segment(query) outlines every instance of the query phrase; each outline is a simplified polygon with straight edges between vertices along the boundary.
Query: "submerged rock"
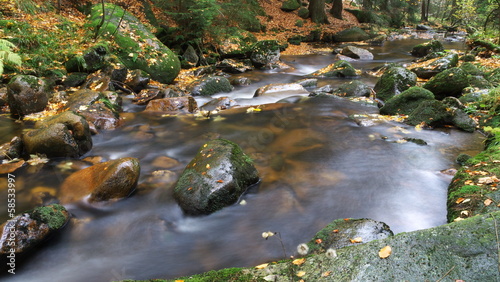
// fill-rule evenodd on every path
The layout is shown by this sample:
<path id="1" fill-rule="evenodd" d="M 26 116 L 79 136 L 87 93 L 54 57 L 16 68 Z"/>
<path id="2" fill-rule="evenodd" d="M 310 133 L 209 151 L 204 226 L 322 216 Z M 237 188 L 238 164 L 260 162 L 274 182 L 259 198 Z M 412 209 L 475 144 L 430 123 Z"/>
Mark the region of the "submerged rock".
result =
<path id="1" fill-rule="evenodd" d="M 22 138 L 25 150 L 29 154 L 44 154 L 48 157 L 68 157 L 77 158 L 89 151 L 92 147 L 91 133 L 87 122 L 82 116 L 78 115 L 71 111 L 67 111 L 55 116 L 37 122 L 34 129 L 24 134 Z"/>
<path id="2" fill-rule="evenodd" d="M 60 195 L 60 199 L 62 203 L 68 203 L 80 200 L 90 194 L 89 202 L 99 202 L 106 201 L 128 197 L 136 188 L 140 172 L 139 160 L 135 158 L 122 158 L 119 159 L 97 164 L 87 168 L 78 171 L 72 174 L 65 180 L 61 186 Z"/>
<path id="3" fill-rule="evenodd" d="M 7 86 L 7 98 L 11 113 L 14 116 L 19 117 L 44 110 L 47 105 L 49 100 L 47 86 L 43 79 L 29 75 L 18 75 L 13 77 Z"/>
<path id="4" fill-rule="evenodd" d="M 11 219 L 4 223 L 0 227 L 0 254 L 5 255 L 13 253 L 18 254 L 23 254 L 47 239 L 63 227 L 68 221 L 70 216 L 67 210 L 63 206 L 56 204 L 46 206 L 38 207 L 33 210 L 26 212 Z"/>
<path id="5" fill-rule="evenodd" d="M 398 95 L 405 90 L 411 87 L 416 85 L 417 76 L 412 72 L 402 67 L 389 67 L 384 73 L 377 82 L 373 89 L 376 93 L 376 97 L 384 101 L 388 100 L 394 96 Z"/>
<path id="6" fill-rule="evenodd" d="M 209 214 L 235 203 L 248 187 L 258 182 L 259 178 L 258 173 L 251 160 L 241 149 L 238 145 L 230 141 L 223 139 L 216 139 L 210 141 L 202 146 L 198 153 L 186 167 L 174 188 L 174 196 L 181 208 L 186 214 L 195 215 Z"/>
<path id="7" fill-rule="evenodd" d="M 307 245 L 309 249 L 309 253 L 316 253 L 314 254 L 324 253 L 329 249 L 337 249 L 348 246 L 357 245 L 361 243 L 366 243 L 374 240 L 383 239 L 394 235 L 387 224 L 369 219 L 337 219 L 330 223 L 326 227 L 319 231 Z"/>
<path id="8" fill-rule="evenodd" d="M 340 60 L 332 64 L 327 66 L 309 75 L 309 76 L 320 77 L 354 77 L 358 76 L 354 67 L 348 62 L 344 60 Z"/>

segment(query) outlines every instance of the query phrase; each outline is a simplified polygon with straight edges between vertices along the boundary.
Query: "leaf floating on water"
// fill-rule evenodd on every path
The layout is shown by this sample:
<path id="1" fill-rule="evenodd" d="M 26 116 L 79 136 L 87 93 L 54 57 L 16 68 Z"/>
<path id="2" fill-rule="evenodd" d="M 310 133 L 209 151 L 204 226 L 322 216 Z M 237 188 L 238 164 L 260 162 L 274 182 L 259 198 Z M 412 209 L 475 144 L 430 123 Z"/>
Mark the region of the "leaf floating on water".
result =
<path id="1" fill-rule="evenodd" d="M 304 258 L 299 258 L 301 259 L 296 259 L 292 261 L 292 264 L 297 265 L 301 265 L 307 260 Z"/>
<path id="2" fill-rule="evenodd" d="M 390 256 L 392 252 L 392 248 L 390 246 L 386 246 L 384 247 L 380 250 L 378 254 L 379 254 L 379 257 L 384 259 L 385 258 L 389 257 Z"/>
<path id="3" fill-rule="evenodd" d="M 266 263 L 259 265 L 255 266 L 256 269 L 262 269 L 266 268 L 269 264 L 267 263 Z"/>
<path id="4" fill-rule="evenodd" d="M 349 240 L 351 241 L 349 242 L 354 243 L 360 243 L 362 242 L 362 238 L 361 237 L 357 237 Z"/>
<path id="5" fill-rule="evenodd" d="M 302 277 L 307 273 L 304 271 L 300 271 L 298 272 L 297 272 L 296 276 L 301 277 Z"/>
<path id="6" fill-rule="evenodd" d="M 483 202 L 485 206 L 488 206 L 492 204 L 494 202 L 490 199 L 487 199 Z"/>

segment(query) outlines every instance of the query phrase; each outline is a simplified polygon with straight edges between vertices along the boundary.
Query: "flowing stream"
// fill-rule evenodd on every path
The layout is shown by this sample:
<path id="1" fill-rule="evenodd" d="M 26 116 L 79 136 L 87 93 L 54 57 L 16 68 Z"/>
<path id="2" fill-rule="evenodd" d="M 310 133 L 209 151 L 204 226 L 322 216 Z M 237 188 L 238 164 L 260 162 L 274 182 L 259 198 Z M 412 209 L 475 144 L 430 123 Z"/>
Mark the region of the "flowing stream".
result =
<path id="1" fill-rule="evenodd" d="M 100 156 L 107 160 L 123 157 L 137 157 L 141 163 L 141 177 L 137 193 L 127 199 L 102 205 L 92 205 L 82 202 L 65 205 L 74 217 L 64 229 L 16 268 L 16 275 L 0 277 L 4 281 L 110 281 L 122 279 L 172 278 L 221 268 L 251 266 L 270 261 L 296 254 L 296 245 L 307 241 L 332 220 L 340 218 L 370 218 L 387 223 L 395 233 L 412 231 L 436 226 L 446 223 L 446 191 L 451 178 L 439 171 L 457 166 L 453 161 L 459 153 L 475 154 L 482 149 L 482 136 L 450 129 L 416 131 L 413 127 L 392 121 L 383 121 L 361 127 L 352 117 L 378 113 L 377 107 L 338 98 L 314 98 L 298 103 L 281 103 L 260 112 L 248 113 L 244 110 L 232 110 L 209 119 L 202 119 L 190 116 L 168 117 L 140 112 L 144 109 L 125 101 L 126 121 L 118 129 L 93 136 L 94 148 L 84 156 Z M 215 135 L 237 142 L 254 160 L 263 180 L 247 192 L 238 203 L 208 216 L 192 217 L 184 215 L 172 197 L 172 185 L 202 144 Z M 270 104 L 285 97 L 251 99 L 255 90 L 265 84 L 292 82 L 333 62 L 332 53 L 303 56 L 286 56 L 281 59 L 294 68 L 274 71 L 254 71 L 243 75 L 254 81 L 253 85 L 238 87 L 234 92 L 217 96 L 230 96 L 242 105 Z M 57 190 L 63 181 L 73 170 L 65 170 L 62 160 L 53 160 L 41 168 L 16 171 L 18 211 L 34 207 L 31 198 L 33 189 Z M 357 68 L 366 71 L 387 62 L 405 63 L 413 59 L 408 53 L 411 47 L 424 40 L 397 40 L 388 42 L 382 47 L 370 47 L 375 56 L 375 61 L 352 63 Z M 22 132 L 22 126 L 4 117 L 0 117 L 1 143 Z M 161 178 L 153 178 L 154 172 L 162 169 L 157 157 L 170 157 L 180 162 Z M 274 236 L 265 241 L 260 235 L 265 231 L 280 232 L 285 250 Z M 419 138 L 428 142 L 427 146 L 397 142 L 405 137 Z M 327 84 L 338 85 L 347 81 L 343 79 L 327 79 L 319 81 L 319 86 Z M 360 79 L 373 87 L 377 79 L 364 74 Z M 444 43 L 447 49 L 464 49 L 463 43 Z M 6 188 L 0 190 L 0 201 L 6 202 Z M 0 211 L 2 221 L 7 219 L 6 208 Z M 8 187 L 2 178 L 1 187 Z"/>

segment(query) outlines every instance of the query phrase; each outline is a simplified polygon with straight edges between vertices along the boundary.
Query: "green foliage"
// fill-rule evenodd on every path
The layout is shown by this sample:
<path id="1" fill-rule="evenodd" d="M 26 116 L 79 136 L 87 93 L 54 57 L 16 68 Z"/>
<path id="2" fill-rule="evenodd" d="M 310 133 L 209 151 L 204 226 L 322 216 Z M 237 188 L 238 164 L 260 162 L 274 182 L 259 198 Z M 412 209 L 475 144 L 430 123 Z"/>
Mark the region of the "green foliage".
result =
<path id="1" fill-rule="evenodd" d="M 6 40 L 2 39 L 0 39 L 0 75 L 2 75 L 4 71 L 4 67 L 7 66 L 19 66 L 22 64 L 22 60 L 20 56 L 12 51 L 15 47 L 16 46 L 12 43 Z"/>

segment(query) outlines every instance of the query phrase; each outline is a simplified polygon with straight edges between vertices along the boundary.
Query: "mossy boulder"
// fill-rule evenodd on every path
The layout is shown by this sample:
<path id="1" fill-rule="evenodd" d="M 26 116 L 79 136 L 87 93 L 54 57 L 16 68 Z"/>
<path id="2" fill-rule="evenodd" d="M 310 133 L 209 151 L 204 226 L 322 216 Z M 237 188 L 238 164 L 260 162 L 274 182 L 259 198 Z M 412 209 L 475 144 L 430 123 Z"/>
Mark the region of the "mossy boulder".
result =
<path id="1" fill-rule="evenodd" d="M 120 199 L 129 196 L 136 188 L 140 172 L 140 167 L 139 160 L 135 158 L 122 158 L 119 159 L 97 164 L 87 168 L 77 171 L 64 180 L 60 190 L 60 196 L 61 202 L 66 203 L 74 202 L 80 200 L 89 195 L 88 202 L 99 202 Z"/>
<path id="2" fill-rule="evenodd" d="M 81 156 L 92 148 L 92 142 L 91 135 L 88 123 L 82 116 L 78 115 L 71 111 L 67 111 L 60 114 L 39 121 L 35 124 L 35 128 L 25 133 L 22 137 L 23 142 L 26 153 L 31 154 L 44 154 L 48 157 L 68 157 L 77 158 Z"/>
<path id="3" fill-rule="evenodd" d="M 445 70 L 457 66 L 458 62 L 458 55 L 453 53 L 454 54 L 449 54 L 438 59 L 432 62 L 425 66 L 411 69 L 411 71 L 415 72 L 419 78 L 428 79 Z"/>
<path id="4" fill-rule="evenodd" d="M 74 56 L 65 63 L 65 67 L 68 73 L 77 72 L 85 72 L 89 73 L 94 72 L 108 65 L 107 61 L 109 56 L 109 52 L 105 45 L 97 45 L 85 51 L 83 55 Z"/>
<path id="5" fill-rule="evenodd" d="M 7 98 L 11 114 L 16 117 L 19 117 L 44 110 L 48 103 L 49 97 L 47 84 L 44 79 L 29 75 L 15 75 L 10 81 L 7 86 Z"/>
<path id="6" fill-rule="evenodd" d="M 434 93 L 436 99 L 441 100 L 449 96 L 456 97 L 460 97 L 463 89 L 469 85 L 467 77 L 467 73 L 463 70 L 457 67 L 441 72 L 433 77 L 427 82 L 422 87 Z"/>
<path id="7" fill-rule="evenodd" d="M 112 42 L 111 50 L 128 69 L 140 69 L 150 74 L 152 78 L 162 83 L 171 83 L 177 76 L 180 70 L 180 62 L 177 56 L 154 36 L 149 29 L 145 26 L 135 17 L 120 7 L 112 4 L 105 4 L 105 13 L 102 9 L 102 4 L 97 4 L 92 7 L 90 18 L 90 26 L 95 29 L 100 26 L 103 14 L 105 17 L 105 22 L 99 30 L 99 36 L 103 37 Z"/>
<path id="8" fill-rule="evenodd" d="M 231 92 L 234 89 L 230 82 L 227 78 L 220 76 L 208 76 L 197 80 L 190 84 L 187 88 L 193 96 L 210 96 L 219 93 Z"/>
<path id="9" fill-rule="evenodd" d="M 357 80 L 353 80 L 353 81 L 348 82 L 341 85 L 336 89 L 333 90 L 332 94 L 339 96 L 350 97 L 369 97 L 371 93 L 371 87 L 361 81 Z"/>
<path id="10" fill-rule="evenodd" d="M 46 240 L 53 235 L 59 230 L 64 227 L 70 217 L 68 211 L 62 206 L 58 204 L 39 207 L 21 214 L 14 217 L 0 226 L 0 236 L 3 240 L 0 240 L 0 255 L 15 254 L 24 254 Z"/>
<path id="11" fill-rule="evenodd" d="M 412 72 L 402 67 L 389 67 L 384 73 L 377 82 L 374 88 L 377 98 L 378 98 L 384 101 L 387 101 L 394 96 L 398 95 L 405 90 L 411 87 L 416 85 L 417 76 Z"/>
<path id="12" fill-rule="evenodd" d="M 308 9 L 304 7 L 303 7 L 298 10 L 297 14 L 300 18 L 305 19 L 309 18 L 310 13 Z"/>
<path id="13" fill-rule="evenodd" d="M 352 28 L 346 29 L 339 32 L 333 35 L 333 38 L 332 38 L 334 42 L 350 42 L 361 41 L 369 39 L 370 37 L 365 31 L 358 27 L 354 27 Z"/>
<path id="14" fill-rule="evenodd" d="M 218 47 L 218 51 L 222 58 L 228 58 L 232 57 L 241 58 L 246 57 L 251 51 L 252 46 L 257 42 L 256 37 L 251 33 L 245 30 L 240 29 L 236 29 L 230 34 L 226 35 L 226 38 L 222 39 Z"/>
<path id="15" fill-rule="evenodd" d="M 185 213 L 191 215 L 200 215 L 212 213 L 236 202 L 249 186 L 254 184 L 259 181 L 258 173 L 251 159 L 243 153 L 242 149 L 236 144 L 230 141 L 223 139 L 216 139 L 208 142 L 202 146 L 197 154 L 193 159 L 186 167 L 175 186 L 174 191 L 174 196 L 180 206 Z"/>
<path id="16" fill-rule="evenodd" d="M 414 111 L 423 101 L 434 100 L 434 94 L 426 89 L 420 87 L 414 86 L 404 91 L 399 95 L 395 96 L 388 100 L 385 104 L 380 110 L 381 114 L 393 115 L 400 114 L 407 115 Z"/>
<path id="17" fill-rule="evenodd" d="M 485 76 L 486 79 L 495 87 L 500 86 L 500 68 L 497 68 L 487 73 Z"/>
<path id="18" fill-rule="evenodd" d="M 339 60 L 333 64 L 331 64 L 315 72 L 310 74 L 309 76 L 316 77 L 336 77 L 345 78 L 354 77 L 358 76 L 358 75 L 355 68 L 348 62 L 344 60 Z"/>
<path id="19" fill-rule="evenodd" d="M 432 127 L 443 127 L 441 126 L 452 124 L 453 114 L 451 110 L 445 104 L 440 101 L 436 100 L 425 100 L 417 106 L 415 110 L 410 113 L 406 122 L 411 125 L 416 125 L 424 123 Z"/>
<path id="20" fill-rule="evenodd" d="M 265 69 L 273 68 L 273 64 L 277 63 L 280 58 L 280 43 L 276 40 L 263 40 L 254 44 L 251 49 L 251 53 L 250 58 L 255 67 L 260 68 L 267 68 Z"/>
<path id="21" fill-rule="evenodd" d="M 183 97 L 172 97 L 160 99 L 156 99 L 149 101 L 146 107 L 145 112 L 160 112 L 163 114 L 177 115 L 180 114 L 189 114 L 193 113 L 198 110 L 198 106 L 196 101 L 193 97 L 189 96 Z"/>
<path id="22" fill-rule="evenodd" d="M 476 65 L 470 62 L 465 62 L 459 67 L 463 70 L 468 74 L 470 75 L 479 76 L 484 76 L 484 72 L 479 69 Z"/>
<path id="23" fill-rule="evenodd" d="M 301 5 L 300 1 L 296 0 L 287 0 L 282 3 L 281 10 L 282 10 L 286 12 L 291 12 L 296 10 L 300 8 L 301 6 Z"/>
<path id="24" fill-rule="evenodd" d="M 324 253 L 329 249 L 337 249 L 362 243 L 367 243 L 374 240 L 383 239 L 394 235 L 387 224 L 369 219 L 338 219 L 333 221 L 315 235 L 307 244 L 310 253 L 317 254 Z"/>
<path id="25" fill-rule="evenodd" d="M 434 52 L 440 52 L 444 51 L 444 48 L 440 41 L 436 40 L 432 40 L 432 41 L 427 42 L 414 46 L 411 52 L 412 55 L 418 57 L 422 57 Z"/>

